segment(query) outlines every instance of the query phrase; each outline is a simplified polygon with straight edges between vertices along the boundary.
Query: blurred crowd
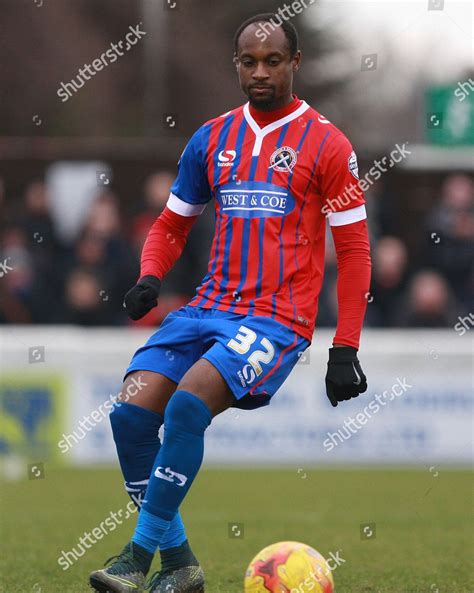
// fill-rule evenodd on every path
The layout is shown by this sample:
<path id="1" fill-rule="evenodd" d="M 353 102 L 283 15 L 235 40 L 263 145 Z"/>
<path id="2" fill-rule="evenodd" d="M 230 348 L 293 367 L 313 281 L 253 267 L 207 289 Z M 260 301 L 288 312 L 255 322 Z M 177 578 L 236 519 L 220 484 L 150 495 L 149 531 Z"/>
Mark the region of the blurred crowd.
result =
<path id="1" fill-rule="evenodd" d="M 47 186 L 43 180 L 31 181 L 23 195 L 13 200 L 6 199 L 4 188 L 0 182 L 0 204 L 2 208 L 0 250 L 0 313 L 0 323 L 69 324 L 92 326 L 125 325 L 130 322 L 122 306 L 124 294 L 136 283 L 139 276 L 141 251 L 150 228 L 166 204 L 174 177 L 168 172 L 157 172 L 146 180 L 137 211 L 130 214 L 122 211 L 120 202 L 115 192 L 103 186 L 97 190 L 79 233 L 73 239 L 61 237 L 54 218 Z M 212 220 L 210 211 L 199 219 L 192 231 L 184 254 L 166 279 L 158 306 L 137 325 L 156 325 L 172 310 L 188 302 L 205 271 L 212 237 Z"/>
<path id="2" fill-rule="evenodd" d="M 137 211 L 125 213 L 116 194 L 109 188 L 99 188 L 78 235 L 71 241 L 65 241 L 57 231 L 46 184 L 41 180 L 32 181 L 21 196 L 7 196 L 0 178 L 0 265 L 0 324 L 74 324 L 86 326 L 100 326 L 132 324 L 155 326 L 170 312 L 189 301 L 206 270 L 214 226 L 213 207 L 208 207 L 192 230 L 184 254 L 165 280 L 159 306 L 138 322 L 130 322 L 122 307 L 124 294 L 138 280 L 140 254 L 149 229 L 165 205 L 173 178 L 171 172 L 159 171 L 146 178 Z M 374 186 L 367 194 L 372 249 L 373 273 L 371 290 L 367 297 L 368 302 L 366 326 L 387 327 L 452 327 L 458 318 L 473 311 L 473 291 L 474 183 L 468 175 L 453 174 L 446 177 L 431 206 L 417 223 L 420 256 L 414 261 L 402 233 L 398 232 L 389 211 L 397 206 L 381 186 Z M 326 253 L 326 272 L 320 303 L 317 326 L 334 326 L 337 319 L 336 260 L 333 245 L 329 238 Z"/>
<path id="3" fill-rule="evenodd" d="M 474 180 L 465 174 L 453 174 L 445 177 L 438 194 L 430 197 L 429 206 L 423 214 L 408 210 L 404 211 L 400 201 L 381 184 L 373 186 L 366 194 L 373 267 L 371 289 L 367 296 L 368 305 L 365 325 L 379 327 L 452 327 L 460 317 L 469 316 L 474 310 L 474 269 L 473 265 L 474 241 Z M 336 257 L 329 241 L 326 267 L 331 279 L 325 284 L 318 325 L 334 325 L 337 318 L 336 294 Z M 416 216 L 415 224 L 411 226 L 410 243 L 406 239 L 407 233 L 405 227 Z"/>

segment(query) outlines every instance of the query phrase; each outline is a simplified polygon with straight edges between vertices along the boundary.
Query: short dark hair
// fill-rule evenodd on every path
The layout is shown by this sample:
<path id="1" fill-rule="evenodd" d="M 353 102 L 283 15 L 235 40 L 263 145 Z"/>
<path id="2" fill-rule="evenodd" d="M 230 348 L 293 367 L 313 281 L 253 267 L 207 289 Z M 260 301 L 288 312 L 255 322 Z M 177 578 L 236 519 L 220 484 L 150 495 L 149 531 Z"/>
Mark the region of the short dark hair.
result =
<path id="1" fill-rule="evenodd" d="M 297 31 L 293 24 L 288 20 L 283 19 L 275 13 L 262 13 L 252 17 L 243 22 L 237 30 L 234 36 L 234 50 L 237 55 L 239 39 L 242 33 L 249 25 L 261 22 L 270 22 L 275 28 L 280 27 L 282 28 L 288 41 L 290 52 L 290 56 L 293 57 L 299 49 L 299 40 Z"/>

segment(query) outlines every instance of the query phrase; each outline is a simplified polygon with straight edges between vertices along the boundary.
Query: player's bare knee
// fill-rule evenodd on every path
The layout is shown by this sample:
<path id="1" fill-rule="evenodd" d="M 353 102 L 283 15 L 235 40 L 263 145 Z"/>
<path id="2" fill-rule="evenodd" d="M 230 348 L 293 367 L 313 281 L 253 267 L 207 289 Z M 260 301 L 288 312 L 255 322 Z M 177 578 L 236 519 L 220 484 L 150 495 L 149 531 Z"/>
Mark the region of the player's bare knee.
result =
<path id="1" fill-rule="evenodd" d="M 142 408 L 142 414 L 151 411 L 163 415 L 168 401 L 174 391 L 176 384 L 170 382 L 164 376 L 148 371 L 137 370 L 129 373 L 123 383 L 121 391 L 115 399 L 110 414 L 110 420 L 114 437 L 117 443 L 117 437 L 120 433 L 120 440 L 127 439 L 136 439 L 135 433 L 140 434 L 140 425 L 136 420 L 139 413 L 135 408 Z M 134 414 L 130 413 L 130 406 L 135 407 Z"/>
<path id="2" fill-rule="evenodd" d="M 178 386 L 178 390 L 186 391 L 193 394 L 206 404 L 211 411 L 212 415 L 215 416 L 229 408 L 235 402 L 235 398 L 229 388 L 220 375 L 217 379 L 210 376 L 200 376 L 195 373 L 190 373 L 185 375 Z"/>
<path id="3" fill-rule="evenodd" d="M 138 370 L 130 373 L 126 378 L 123 384 L 122 389 L 117 398 L 117 401 L 128 403 L 133 403 L 133 399 L 138 395 L 143 392 L 143 390 L 150 387 L 150 378 L 146 376 L 147 372 Z"/>
<path id="4" fill-rule="evenodd" d="M 161 374 L 149 371 L 137 370 L 129 373 L 126 378 L 123 384 L 122 389 L 117 398 L 117 402 L 130 404 L 163 414 L 170 398 L 176 389 L 176 383 Z"/>

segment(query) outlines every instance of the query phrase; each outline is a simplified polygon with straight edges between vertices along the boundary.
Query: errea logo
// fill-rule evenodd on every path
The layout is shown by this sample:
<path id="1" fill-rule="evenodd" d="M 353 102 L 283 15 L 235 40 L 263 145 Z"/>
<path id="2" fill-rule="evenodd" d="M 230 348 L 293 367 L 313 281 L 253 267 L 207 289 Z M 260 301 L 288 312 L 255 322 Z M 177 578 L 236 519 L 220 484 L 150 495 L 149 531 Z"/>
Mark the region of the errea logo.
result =
<path id="1" fill-rule="evenodd" d="M 234 163 L 232 162 L 236 159 L 237 154 L 235 150 L 224 150 L 220 152 L 219 151 L 218 157 L 219 163 L 218 161 L 218 166 L 221 167 L 232 167 Z"/>

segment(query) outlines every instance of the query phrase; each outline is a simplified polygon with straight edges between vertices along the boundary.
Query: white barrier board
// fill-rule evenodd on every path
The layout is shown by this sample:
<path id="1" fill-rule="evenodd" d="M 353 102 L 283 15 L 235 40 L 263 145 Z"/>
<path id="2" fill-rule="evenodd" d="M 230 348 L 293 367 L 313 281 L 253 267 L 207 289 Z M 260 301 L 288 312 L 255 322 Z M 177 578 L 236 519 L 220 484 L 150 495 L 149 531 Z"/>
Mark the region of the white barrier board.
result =
<path id="1" fill-rule="evenodd" d="M 325 395 L 324 378 L 332 331 L 317 331 L 311 347 L 303 356 L 270 405 L 255 411 L 229 410 L 214 420 L 207 432 L 205 456 L 206 463 L 234 464 L 279 463 L 332 464 L 400 463 L 423 464 L 432 462 L 469 463 L 472 459 L 473 411 L 472 340 L 470 333 L 460 336 L 453 330 L 395 331 L 365 330 L 359 356 L 369 384 L 368 392 L 358 398 L 332 408 Z M 116 462 L 116 456 L 107 413 L 110 408 L 110 399 L 120 391 L 123 373 L 136 348 L 143 344 L 153 330 L 109 329 L 86 329 L 65 326 L 51 327 L 10 327 L 0 328 L 2 382 L 41 384 L 41 378 L 59 378 L 61 382 L 59 431 L 54 437 L 60 460 L 83 464 Z M 10 414 L 8 406 L 2 413 Z"/>

